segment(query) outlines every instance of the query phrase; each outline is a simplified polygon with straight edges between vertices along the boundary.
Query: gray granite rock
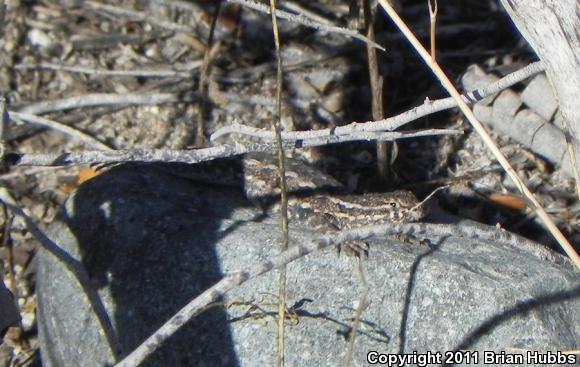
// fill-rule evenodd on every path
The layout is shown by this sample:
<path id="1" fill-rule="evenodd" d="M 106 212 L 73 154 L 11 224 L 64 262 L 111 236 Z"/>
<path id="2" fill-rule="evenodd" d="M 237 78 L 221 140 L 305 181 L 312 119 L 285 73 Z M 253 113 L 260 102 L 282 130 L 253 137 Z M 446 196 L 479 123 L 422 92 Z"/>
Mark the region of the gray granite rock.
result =
<path id="1" fill-rule="evenodd" d="M 11 326 L 17 325 L 21 318 L 12 293 L 8 290 L 4 284 L 3 279 L 0 278 L 0 339 L 5 335 L 7 329 Z"/>
<path id="2" fill-rule="evenodd" d="M 148 166 L 114 168 L 80 187 L 64 206 L 59 218 L 50 228 L 51 237 L 61 250 L 56 256 L 43 250 L 40 254 L 38 284 L 40 329 L 43 366 L 102 366 L 113 363 L 115 356 L 126 355 L 188 301 L 226 274 L 268 258 L 277 252 L 277 221 L 265 217 L 243 198 L 239 189 L 194 183 Z M 496 242 L 450 237 L 430 239 L 430 246 L 384 238 L 371 240 L 370 257 L 364 262 L 369 288 L 368 307 L 364 312 L 351 365 L 365 365 L 368 351 L 384 353 L 420 353 L 470 350 L 483 364 L 483 351 L 552 351 L 577 349 L 580 332 L 580 276 L 563 256 L 538 256 L 538 250 Z M 271 272 L 240 286 L 227 296 L 227 308 L 214 307 L 197 317 L 166 342 L 144 365 L 154 366 L 266 366 L 275 364 L 277 272 Z M 353 257 L 339 257 L 330 249 L 299 259 L 288 266 L 288 304 L 295 312 L 295 322 L 287 327 L 287 366 L 334 366 L 340 364 L 347 345 L 346 337 L 362 290 Z M 294 243 L 313 238 L 317 234 L 306 227 L 291 227 L 291 238 Z M 84 279 L 80 267 L 87 270 L 88 279 Z"/>

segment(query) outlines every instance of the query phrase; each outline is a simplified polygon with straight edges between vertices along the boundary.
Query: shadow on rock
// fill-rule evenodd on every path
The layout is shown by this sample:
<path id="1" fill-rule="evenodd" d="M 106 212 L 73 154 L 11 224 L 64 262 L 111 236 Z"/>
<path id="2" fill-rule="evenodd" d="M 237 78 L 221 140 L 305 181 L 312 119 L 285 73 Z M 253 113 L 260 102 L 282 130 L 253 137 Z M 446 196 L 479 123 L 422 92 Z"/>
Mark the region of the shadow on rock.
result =
<path id="1" fill-rule="evenodd" d="M 51 279 L 50 284 L 39 285 L 44 312 L 39 315 L 41 334 L 49 350 L 43 350 L 43 362 L 48 365 L 102 365 L 112 363 L 112 355 L 124 356 L 133 350 L 184 305 L 223 277 L 214 246 L 217 240 L 221 219 L 229 218 L 233 208 L 246 204 L 240 193 L 230 189 L 200 185 L 164 172 L 153 165 L 133 165 L 114 168 L 80 187 L 61 210 L 59 223 L 51 227 L 52 236 L 71 256 L 79 258 L 88 274 L 91 284 L 98 292 L 110 318 L 118 344 L 117 348 L 109 348 L 101 330 L 102 323 L 96 322 L 89 311 L 99 305 L 78 305 L 86 301 L 74 278 L 61 274 L 66 269 L 52 256 L 41 257 L 42 278 Z M 226 313 L 217 306 L 191 321 L 169 339 L 146 361 L 145 365 L 191 366 L 203 361 L 209 365 L 237 365 Z"/>

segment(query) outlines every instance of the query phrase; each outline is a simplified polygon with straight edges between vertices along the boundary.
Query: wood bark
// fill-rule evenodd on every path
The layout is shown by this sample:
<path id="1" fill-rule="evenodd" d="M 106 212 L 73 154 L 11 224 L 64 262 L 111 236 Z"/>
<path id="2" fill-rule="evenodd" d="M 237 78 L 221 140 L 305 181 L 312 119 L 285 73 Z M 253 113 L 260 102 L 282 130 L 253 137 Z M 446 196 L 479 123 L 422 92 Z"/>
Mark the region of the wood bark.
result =
<path id="1" fill-rule="evenodd" d="M 571 135 L 578 139 L 580 138 L 580 116 L 578 112 L 578 101 L 580 101 L 580 2 L 576 0 L 501 0 L 503 5 L 523 36 L 529 43 L 546 67 L 546 72 L 558 99 L 562 116 L 568 124 Z"/>

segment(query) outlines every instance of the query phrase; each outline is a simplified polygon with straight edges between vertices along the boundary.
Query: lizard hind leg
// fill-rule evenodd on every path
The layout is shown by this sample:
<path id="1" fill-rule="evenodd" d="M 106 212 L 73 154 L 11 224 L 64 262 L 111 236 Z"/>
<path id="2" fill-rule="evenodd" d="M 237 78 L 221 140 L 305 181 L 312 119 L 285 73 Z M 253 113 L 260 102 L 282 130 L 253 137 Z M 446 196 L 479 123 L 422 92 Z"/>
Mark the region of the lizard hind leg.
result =
<path id="1" fill-rule="evenodd" d="M 308 224 L 313 227 L 326 233 L 333 233 L 339 231 L 341 227 L 340 222 L 336 217 L 328 213 L 324 213 L 323 215 L 313 215 L 308 218 Z M 369 245 L 365 241 L 359 240 L 349 240 L 341 242 L 337 247 L 337 254 L 345 253 L 348 256 L 353 256 L 357 258 L 361 258 L 361 254 L 368 258 Z"/>

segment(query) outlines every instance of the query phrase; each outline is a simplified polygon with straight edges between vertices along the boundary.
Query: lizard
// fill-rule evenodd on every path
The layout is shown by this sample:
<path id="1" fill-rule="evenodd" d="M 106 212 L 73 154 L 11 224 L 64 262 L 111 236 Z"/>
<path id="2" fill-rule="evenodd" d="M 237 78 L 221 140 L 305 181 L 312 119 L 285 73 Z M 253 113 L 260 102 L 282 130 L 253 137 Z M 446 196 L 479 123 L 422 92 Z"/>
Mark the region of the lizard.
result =
<path id="1" fill-rule="evenodd" d="M 290 195 L 289 208 L 292 217 L 306 217 L 315 218 L 317 222 L 325 222 L 335 230 L 360 227 L 389 222 L 400 222 L 419 220 L 424 214 L 424 210 L 413 194 L 408 191 L 397 191 L 389 193 L 356 195 L 342 194 L 343 186 L 333 178 L 299 161 L 288 159 L 286 174 Z M 254 277 L 279 267 L 305 254 L 328 246 L 328 240 L 297 245 L 272 258 L 243 270 L 226 276 L 179 311 L 131 354 L 140 355 L 162 343 L 168 336 L 201 311 L 200 305 L 206 306 L 211 303 L 223 299 L 228 291 Z M 244 190 L 249 200 L 257 202 L 273 201 L 280 192 L 277 187 L 278 175 L 276 160 L 272 154 L 250 153 L 243 158 L 244 178 Z M 165 171 L 187 179 L 192 178 L 181 170 L 166 170 Z M 361 254 L 356 248 L 352 248 L 356 256 Z"/>
<path id="2" fill-rule="evenodd" d="M 340 230 L 358 228 L 375 224 L 396 223 L 418 221 L 425 215 L 425 209 L 410 191 L 400 190 L 387 193 L 368 193 L 359 195 L 347 194 L 341 184 L 330 176 L 298 160 L 287 158 L 286 165 L 286 176 L 289 195 L 288 208 L 289 217 L 305 223 L 311 227 L 329 233 Z M 244 190 L 247 198 L 263 207 L 271 206 L 280 194 L 277 160 L 273 155 L 266 153 L 250 153 L 243 158 L 244 178 Z M 358 256 L 362 253 L 367 253 L 368 246 L 361 241 L 349 241 L 338 247 L 347 253 Z"/>
<path id="3" fill-rule="evenodd" d="M 425 214 L 425 208 L 410 191 L 402 190 L 384 193 L 368 193 L 357 195 L 348 193 L 342 184 L 332 177 L 298 159 L 286 158 L 286 177 L 289 196 L 288 207 L 289 218 L 305 224 L 313 229 L 328 233 L 378 224 L 411 222 L 420 220 Z M 159 167 L 164 171 L 187 179 L 205 183 L 229 186 L 238 186 L 242 182 L 244 194 L 252 203 L 264 210 L 265 214 L 270 215 L 276 210 L 280 195 L 278 163 L 275 154 L 262 152 L 252 152 L 244 155 L 242 159 L 242 173 L 232 167 L 232 161 L 212 162 L 208 165 L 198 165 L 191 167 L 164 165 Z M 368 246 L 361 241 L 346 241 L 337 250 L 344 250 L 347 254 L 359 256 L 368 252 Z"/>

